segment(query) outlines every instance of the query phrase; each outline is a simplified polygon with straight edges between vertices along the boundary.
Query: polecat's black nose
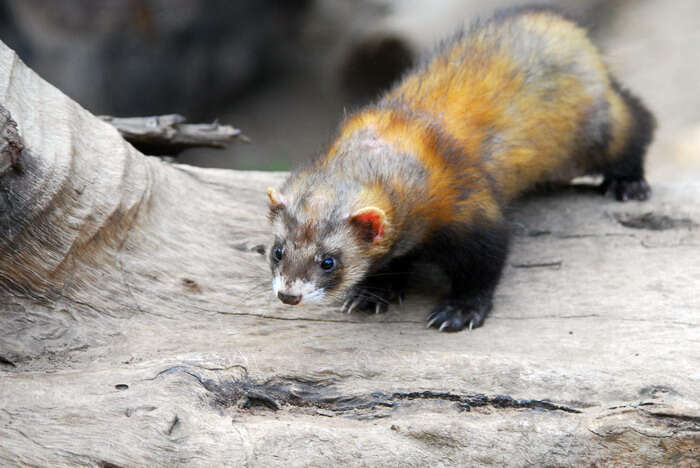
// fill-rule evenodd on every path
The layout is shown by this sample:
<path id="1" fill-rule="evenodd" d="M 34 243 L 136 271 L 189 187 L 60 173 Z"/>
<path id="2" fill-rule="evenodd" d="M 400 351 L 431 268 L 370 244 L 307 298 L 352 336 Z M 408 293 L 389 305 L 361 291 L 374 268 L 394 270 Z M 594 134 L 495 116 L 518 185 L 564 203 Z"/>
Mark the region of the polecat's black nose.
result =
<path id="1" fill-rule="evenodd" d="M 278 298 L 283 302 L 287 304 L 294 305 L 298 304 L 301 301 L 302 297 L 301 295 L 289 295 L 284 293 L 280 291 L 279 293 L 278 291 Z"/>

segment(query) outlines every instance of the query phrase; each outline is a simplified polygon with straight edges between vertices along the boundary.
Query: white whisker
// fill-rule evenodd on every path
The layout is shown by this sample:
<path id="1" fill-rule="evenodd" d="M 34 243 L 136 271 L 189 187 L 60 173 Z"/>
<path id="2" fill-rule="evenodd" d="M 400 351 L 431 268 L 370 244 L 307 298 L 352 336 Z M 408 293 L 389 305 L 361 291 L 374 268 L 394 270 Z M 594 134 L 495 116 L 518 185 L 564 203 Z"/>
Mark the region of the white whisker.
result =
<path id="1" fill-rule="evenodd" d="M 320 302 L 324 299 L 325 295 L 325 291 L 322 289 L 318 289 L 310 293 L 308 293 L 303 296 L 303 300 L 307 302 Z"/>

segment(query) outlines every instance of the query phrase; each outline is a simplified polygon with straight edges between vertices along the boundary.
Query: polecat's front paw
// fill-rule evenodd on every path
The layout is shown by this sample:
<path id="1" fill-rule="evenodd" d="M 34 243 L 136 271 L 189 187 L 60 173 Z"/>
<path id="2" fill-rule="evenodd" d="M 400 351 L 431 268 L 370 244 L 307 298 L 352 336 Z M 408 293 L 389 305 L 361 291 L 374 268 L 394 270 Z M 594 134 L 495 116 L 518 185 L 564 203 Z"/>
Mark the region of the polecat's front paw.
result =
<path id="1" fill-rule="evenodd" d="M 401 304 L 404 296 L 402 292 L 395 291 L 394 289 L 376 288 L 370 288 L 361 286 L 357 286 L 351 290 L 342 306 L 342 313 L 350 313 L 356 310 L 365 310 L 372 311 L 376 314 L 385 313 L 388 309 L 390 303 L 397 301 Z"/>
<path id="2" fill-rule="evenodd" d="M 441 302 L 431 313 L 428 318 L 427 327 L 437 328 L 440 332 L 455 332 L 467 328 L 471 329 L 480 327 L 483 323 L 492 306 L 491 299 L 479 298 L 477 299 L 448 299 Z"/>

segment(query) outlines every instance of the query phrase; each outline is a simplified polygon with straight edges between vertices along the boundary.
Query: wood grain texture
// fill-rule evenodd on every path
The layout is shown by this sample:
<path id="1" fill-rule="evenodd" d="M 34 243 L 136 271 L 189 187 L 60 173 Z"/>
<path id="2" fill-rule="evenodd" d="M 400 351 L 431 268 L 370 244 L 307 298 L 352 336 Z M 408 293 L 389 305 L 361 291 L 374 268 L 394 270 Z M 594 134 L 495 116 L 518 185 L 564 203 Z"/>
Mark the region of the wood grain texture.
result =
<path id="1" fill-rule="evenodd" d="M 0 103 L 18 126 L 24 170 L 3 169 L 0 179 L 0 466 L 424 466 L 447 465 L 696 465 L 700 440 L 700 300 L 697 287 L 700 277 L 700 184 L 657 186 L 650 202 L 619 204 L 581 188 L 527 198 L 512 211 L 515 244 L 491 315 L 484 327 L 470 333 L 442 334 L 424 328 L 424 318 L 437 298 L 417 289 L 402 306 L 380 316 L 342 315 L 332 308 L 290 308 L 271 297 L 265 253 L 269 240 L 265 216 L 265 188 L 280 183 L 285 174 L 198 169 L 140 155 L 109 125 L 97 119 L 33 73 L 5 45 L 0 46 Z"/>

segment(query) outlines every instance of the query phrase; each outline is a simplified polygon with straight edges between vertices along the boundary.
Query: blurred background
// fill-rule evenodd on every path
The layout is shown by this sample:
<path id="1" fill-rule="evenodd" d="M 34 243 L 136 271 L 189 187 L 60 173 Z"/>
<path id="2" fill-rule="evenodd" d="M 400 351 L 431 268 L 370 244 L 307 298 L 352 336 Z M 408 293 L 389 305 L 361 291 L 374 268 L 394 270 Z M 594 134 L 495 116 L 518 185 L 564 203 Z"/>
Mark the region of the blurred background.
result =
<path id="1" fill-rule="evenodd" d="M 246 169 L 284 170 L 319 153 L 328 144 L 344 114 L 372 100 L 436 41 L 479 16 L 487 16 L 497 8 L 531 2 L 451 0 L 0 0 L 0 37 L 35 71 L 94 113 L 125 117 L 172 113 L 184 114 L 191 123 L 217 121 L 238 127 L 252 140 L 251 144 L 235 143 L 225 150 L 192 149 L 179 156 L 177 161 L 201 166 Z M 649 105 L 659 120 L 659 129 L 649 157 L 649 178 L 653 181 L 697 180 L 700 175 L 700 2 L 696 0 L 561 0 L 552 2 L 588 26 L 616 76 Z"/>

